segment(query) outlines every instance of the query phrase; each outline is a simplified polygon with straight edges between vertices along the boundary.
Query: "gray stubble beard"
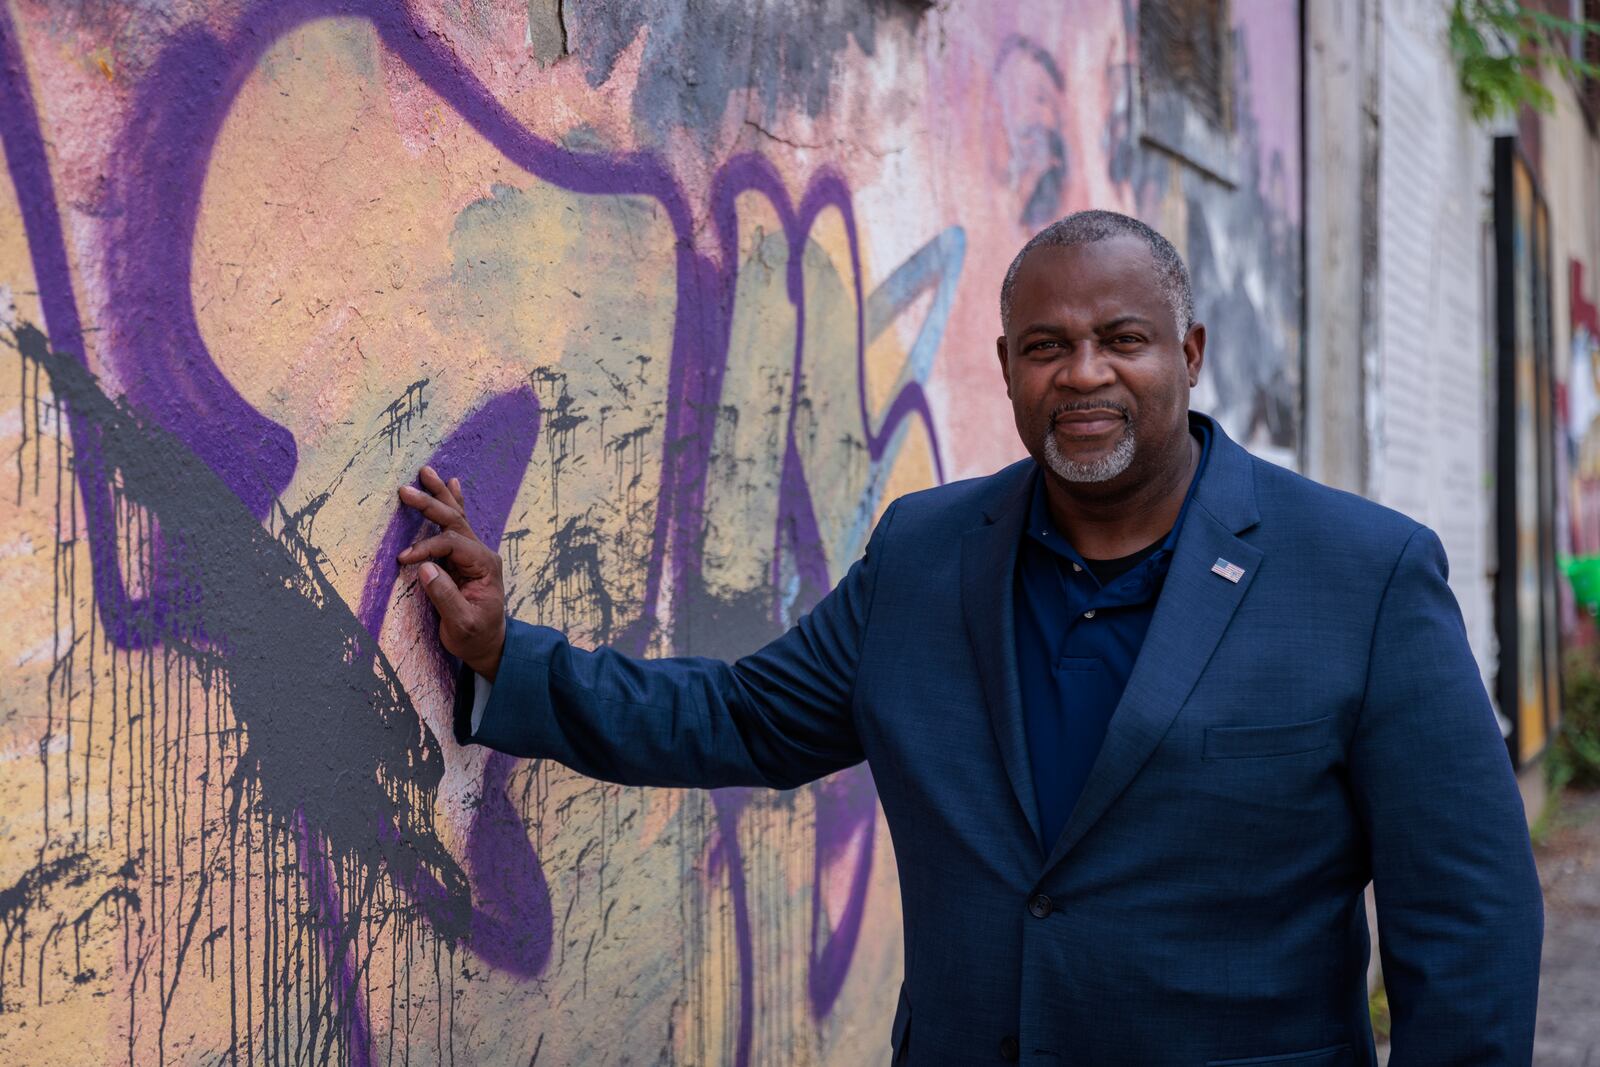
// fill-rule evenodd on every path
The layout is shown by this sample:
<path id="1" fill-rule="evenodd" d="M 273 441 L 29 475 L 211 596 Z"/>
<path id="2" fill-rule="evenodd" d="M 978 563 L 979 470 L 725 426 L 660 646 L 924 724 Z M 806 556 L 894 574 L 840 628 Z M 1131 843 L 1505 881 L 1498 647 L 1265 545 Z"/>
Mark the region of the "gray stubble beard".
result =
<path id="1" fill-rule="evenodd" d="M 1130 465 L 1135 453 L 1134 427 L 1131 418 L 1126 422 L 1123 433 L 1109 453 L 1089 463 L 1080 463 L 1072 460 L 1063 454 L 1058 443 L 1052 418 L 1052 424 L 1045 437 L 1043 451 L 1047 465 L 1062 480 L 1074 483 L 1096 483 L 1110 480 L 1122 474 Z"/>

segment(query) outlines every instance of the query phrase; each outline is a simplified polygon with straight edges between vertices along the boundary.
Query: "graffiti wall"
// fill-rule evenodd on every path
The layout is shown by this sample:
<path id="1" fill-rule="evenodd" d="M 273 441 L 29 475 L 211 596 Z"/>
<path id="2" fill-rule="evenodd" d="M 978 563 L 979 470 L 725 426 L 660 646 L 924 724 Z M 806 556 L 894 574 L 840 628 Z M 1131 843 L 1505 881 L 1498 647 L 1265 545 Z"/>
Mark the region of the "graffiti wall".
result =
<path id="1" fill-rule="evenodd" d="M 1571 555 L 1586 556 L 1600 555 L 1600 308 L 1586 296 L 1590 289 L 1583 262 L 1574 258 L 1568 261 L 1568 288 L 1570 349 L 1562 415 L 1566 431 L 1566 485 L 1559 499 L 1567 511 L 1567 527 L 1564 531 L 1564 546 Z"/>
<path id="2" fill-rule="evenodd" d="M 867 1063 L 883 1052 L 902 959 L 893 857 L 865 767 L 789 793 L 640 791 L 454 744 L 447 722 L 451 676 L 422 596 L 393 554 L 420 531 L 393 493 L 425 461 L 462 480 L 473 526 L 504 555 L 514 613 L 637 653 L 736 656 L 782 630 L 840 577 L 895 494 L 988 471 L 1021 454 L 992 358 L 999 280 L 1016 247 L 1044 221 L 1089 205 L 1138 212 L 1189 256 L 1212 350 L 1200 403 L 1259 451 L 1291 459 L 1298 442 L 1300 135 L 1295 4 L 867 2 L 863 3 L 288 0 L 150 4 L 0 1 L 0 673 L 0 1061 L 7 1063 Z"/>

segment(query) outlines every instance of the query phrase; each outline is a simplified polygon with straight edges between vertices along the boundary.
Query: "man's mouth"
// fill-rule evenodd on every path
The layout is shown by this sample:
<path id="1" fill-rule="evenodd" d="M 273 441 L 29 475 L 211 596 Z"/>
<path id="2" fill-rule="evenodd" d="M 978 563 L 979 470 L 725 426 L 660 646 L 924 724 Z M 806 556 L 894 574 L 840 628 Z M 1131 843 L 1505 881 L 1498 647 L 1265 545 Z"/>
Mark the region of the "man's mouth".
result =
<path id="1" fill-rule="evenodd" d="M 1128 421 L 1123 413 L 1114 409 L 1090 409 L 1059 412 L 1053 416 L 1052 422 L 1055 432 L 1072 439 L 1090 439 L 1103 436 L 1123 427 Z"/>

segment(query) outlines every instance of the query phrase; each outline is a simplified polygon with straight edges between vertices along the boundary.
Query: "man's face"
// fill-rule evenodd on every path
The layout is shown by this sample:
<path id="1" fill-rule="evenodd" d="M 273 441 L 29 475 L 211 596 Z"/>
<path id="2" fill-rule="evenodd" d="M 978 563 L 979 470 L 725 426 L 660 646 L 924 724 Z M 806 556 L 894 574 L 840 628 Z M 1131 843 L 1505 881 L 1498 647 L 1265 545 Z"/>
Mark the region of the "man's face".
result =
<path id="1" fill-rule="evenodd" d="M 1111 494 L 1139 486 L 1171 464 L 1187 461 L 1187 416 L 1189 395 L 1203 363 L 1205 328 L 1197 324 L 1180 337 L 1172 305 L 1147 246 L 1136 238 L 1120 236 L 1072 247 L 1041 247 L 1031 252 L 1017 272 L 1007 333 L 997 339 L 997 350 L 1019 434 L 1031 455 L 1061 480 Z"/>

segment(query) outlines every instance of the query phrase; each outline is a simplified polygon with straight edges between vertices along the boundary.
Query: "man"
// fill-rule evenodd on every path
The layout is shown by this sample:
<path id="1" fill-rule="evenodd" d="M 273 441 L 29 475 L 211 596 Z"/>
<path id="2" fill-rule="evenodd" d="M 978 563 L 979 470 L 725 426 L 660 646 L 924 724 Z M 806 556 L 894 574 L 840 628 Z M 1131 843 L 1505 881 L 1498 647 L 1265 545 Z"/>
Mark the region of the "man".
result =
<path id="1" fill-rule="evenodd" d="M 459 489 L 429 470 L 400 496 L 444 529 L 400 555 L 420 568 L 445 647 L 464 660 L 455 709 L 457 737 L 630 785 L 792 787 L 867 759 L 894 839 L 903 898 L 907 969 L 890 1035 L 897 1063 L 1368 1065 L 1375 1062 L 1364 979 L 1370 946 L 1361 890 L 1374 882 L 1396 1067 L 1530 1062 L 1543 912 L 1518 792 L 1450 590 L 1436 535 L 1403 516 L 1253 458 L 1187 403 L 1203 364 L 1206 330 L 1193 320 L 1187 271 L 1170 244 L 1138 221 L 1108 212 L 1080 212 L 1044 229 L 1020 252 L 1002 286 L 999 364 L 1029 458 L 993 475 L 902 497 L 885 511 L 861 560 L 791 632 L 734 664 L 687 658 L 646 661 L 572 648 L 557 631 L 505 620 L 498 558 L 471 535 Z"/>

